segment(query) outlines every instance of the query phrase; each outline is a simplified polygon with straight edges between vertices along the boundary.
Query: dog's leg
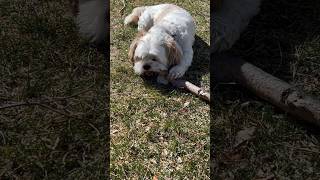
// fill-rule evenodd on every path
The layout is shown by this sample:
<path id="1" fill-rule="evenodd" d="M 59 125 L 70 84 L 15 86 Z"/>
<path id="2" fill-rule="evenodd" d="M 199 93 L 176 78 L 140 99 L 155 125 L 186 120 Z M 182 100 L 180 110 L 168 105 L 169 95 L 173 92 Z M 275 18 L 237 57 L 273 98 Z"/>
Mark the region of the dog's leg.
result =
<path id="1" fill-rule="evenodd" d="M 79 10 L 77 18 L 77 22 L 80 28 L 80 33 L 86 37 L 87 37 L 91 40 L 90 41 L 96 44 L 104 44 L 105 40 L 106 40 L 107 30 L 107 5 L 108 5 L 107 1 L 103 0 L 79 0 Z"/>
<path id="2" fill-rule="evenodd" d="M 192 45 L 193 46 L 195 39 L 194 37 L 195 33 L 194 31 L 189 33 L 192 34 L 192 38 L 183 42 L 179 43 L 180 44 L 181 44 L 182 57 L 180 63 L 169 70 L 168 78 L 171 80 L 177 79 L 183 76 L 190 66 L 191 66 L 193 58 L 194 53 L 193 49 Z"/>
<path id="3" fill-rule="evenodd" d="M 138 23 L 138 31 L 145 30 L 143 31 L 148 31 L 153 25 L 153 20 L 152 16 L 149 12 L 145 11 L 140 17 Z"/>
<path id="4" fill-rule="evenodd" d="M 190 66 L 191 66 L 193 57 L 193 52 L 192 45 L 185 45 L 187 46 L 183 47 L 183 54 L 182 59 L 179 64 L 171 68 L 168 75 L 168 78 L 171 80 L 177 79 L 183 76 Z"/>
<path id="5" fill-rule="evenodd" d="M 124 21 L 124 24 L 127 25 L 137 25 L 140 17 L 145 10 L 147 8 L 144 6 L 142 7 L 138 7 L 133 9 L 132 13 L 127 16 L 126 17 Z"/>
<path id="6" fill-rule="evenodd" d="M 223 0 L 221 6 L 216 9 L 213 13 L 213 25 L 212 23 L 213 31 L 213 35 L 212 52 L 226 50 L 232 47 L 235 42 L 239 39 L 241 32 L 245 29 L 249 22 L 251 18 L 257 14 L 262 0 Z"/>
<path id="7" fill-rule="evenodd" d="M 138 7 L 133 10 L 132 13 L 125 18 L 124 24 L 127 25 L 131 24 L 138 25 L 138 31 L 145 30 L 143 31 L 148 31 L 153 25 L 153 20 L 151 14 L 146 10 L 147 8 L 147 6 L 143 6 L 145 7 Z"/>

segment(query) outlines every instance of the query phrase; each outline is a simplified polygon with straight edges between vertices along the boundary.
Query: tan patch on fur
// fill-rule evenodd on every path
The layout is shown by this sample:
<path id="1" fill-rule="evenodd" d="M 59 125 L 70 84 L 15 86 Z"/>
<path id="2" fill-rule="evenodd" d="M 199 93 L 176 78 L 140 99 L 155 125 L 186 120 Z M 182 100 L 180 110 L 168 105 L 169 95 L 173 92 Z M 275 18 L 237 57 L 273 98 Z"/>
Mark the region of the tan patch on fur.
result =
<path id="1" fill-rule="evenodd" d="M 138 24 L 139 18 L 139 16 L 135 16 L 137 15 L 133 16 L 130 23 L 133 24 Z"/>
<path id="2" fill-rule="evenodd" d="M 138 24 L 139 18 L 145 9 L 145 7 L 143 6 L 141 7 L 134 8 L 131 14 L 131 19 L 130 24 Z"/>
<path id="3" fill-rule="evenodd" d="M 134 58 L 135 50 L 141 37 L 143 37 L 144 36 L 146 32 L 145 31 L 141 31 L 137 33 L 135 38 L 132 42 L 129 49 L 129 54 L 128 52 L 129 59 L 132 63 L 133 65 L 134 63 Z"/>
<path id="4" fill-rule="evenodd" d="M 168 5 L 168 7 L 159 12 L 156 16 L 155 14 L 154 22 L 156 23 L 160 21 L 169 13 L 175 10 L 181 9 L 181 8 L 175 5 Z"/>
<path id="5" fill-rule="evenodd" d="M 168 61 L 169 65 L 176 65 L 180 63 L 182 55 L 181 53 L 177 47 L 177 45 L 174 39 L 172 38 L 171 38 L 167 40 L 166 45 L 168 52 Z"/>

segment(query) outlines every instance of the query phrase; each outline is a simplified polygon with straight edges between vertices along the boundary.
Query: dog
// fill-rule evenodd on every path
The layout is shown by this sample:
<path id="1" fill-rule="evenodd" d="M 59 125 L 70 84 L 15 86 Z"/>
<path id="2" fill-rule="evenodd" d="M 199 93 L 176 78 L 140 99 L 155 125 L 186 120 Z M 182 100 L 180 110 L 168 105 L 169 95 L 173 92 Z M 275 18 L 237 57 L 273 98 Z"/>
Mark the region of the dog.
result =
<path id="1" fill-rule="evenodd" d="M 79 28 L 79 31 L 82 36 L 88 39 L 90 43 L 98 47 L 104 46 L 102 47 L 106 48 L 107 47 L 106 43 L 107 33 L 108 35 L 107 28 L 107 19 L 108 5 L 108 1 L 104 0 L 69 0 L 72 7 L 72 11 L 74 16 L 76 17 L 75 20 Z"/>
<path id="2" fill-rule="evenodd" d="M 213 21 L 211 26 L 213 27 L 212 32 L 213 36 L 213 40 L 211 48 L 211 52 L 215 53 L 216 52 L 220 52 L 225 51 L 231 48 L 239 38 L 241 33 L 245 30 L 250 21 L 259 11 L 262 0 L 216 0 L 214 4 L 214 10 L 212 16 Z"/>
<path id="3" fill-rule="evenodd" d="M 158 5 L 138 7 L 133 9 L 132 13 L 127 16 L 124 21 L 124 25 L 137 25 L 138 31 L 136 37 L 131 43 L 129 51 L 129 58 L 133 65 L 135 73 L 139 75 L 149 75 L 155 73 L 168 72 L 168 79 L 173 80 L 182 77 L 192 63 L 193 55 L 193 46 L 195 39 L 195 23 L 193 17 L 184 9 L 172 4 L 162 4 Z"/>

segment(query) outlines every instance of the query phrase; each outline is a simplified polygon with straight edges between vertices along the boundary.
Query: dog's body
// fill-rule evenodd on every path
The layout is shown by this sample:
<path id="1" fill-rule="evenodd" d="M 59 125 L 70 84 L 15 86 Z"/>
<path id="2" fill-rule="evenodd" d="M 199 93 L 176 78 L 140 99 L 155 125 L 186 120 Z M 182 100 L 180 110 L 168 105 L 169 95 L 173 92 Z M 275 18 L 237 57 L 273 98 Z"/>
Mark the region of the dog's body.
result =
<path id="1" fill-rule="evenodd" d="M 193 51 L 192 47 L 195 39 L 195 24 L 191 15 L 185 10 L 175 5 L 169 4 L 159 4 L 161 5 L 139 7 L 135 8 L 130 15 L 125 18 L 125 24 L 137 24 L 139 33 L 138 33 L 136 38 L 130 46 L 129 55 L 134 65 L 135 72 L 140 75 L 147 74 L 150 72 L 154 72 L 169 71 L 168 78 L 171 79 L 176 79 L 182 77 L 192 63 L 193 55 Z"/>
<path id="2" fill-rule="evenodd" d="M 108 2 L 105 0 L 70 0 L 72 4 L 73 8 L 73 11 L 76 16 L 76 21 L 79 27 L 79 31 L 84 37 L 88 38 L 90 42 L 96 44 L 96 45 L 105 46 L 106 48 L 107 26 L 107 20 Z"/>
<path id="3" fill-rule="evenodd" d="M 217 52 L 226 50 L 232 47 L 232 46 L 239 38 L 242 31 L 246 28 L 249 23 L 250 19 L 254 16 L 259 12 L 259 8 L 262 0 L 217 0 L 216 6 L 213 12 L 213 25 L 212 23 L 213 31 L 212 30 L 213 35 L 212 52 Z"/>

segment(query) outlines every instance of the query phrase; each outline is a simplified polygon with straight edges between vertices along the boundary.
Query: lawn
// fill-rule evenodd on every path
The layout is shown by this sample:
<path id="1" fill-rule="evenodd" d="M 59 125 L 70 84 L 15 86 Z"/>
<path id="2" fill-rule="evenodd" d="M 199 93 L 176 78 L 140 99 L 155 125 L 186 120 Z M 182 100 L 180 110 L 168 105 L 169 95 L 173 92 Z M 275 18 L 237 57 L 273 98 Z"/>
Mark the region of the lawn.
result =
<path id="1" fill-rule="evenodd" d="M 320 179 L 320 134 L 319 128 L 304 123 L 288 115 L 266 102 L 258 98 L 247 90 L 236 84 L 214 84 L 214 101 L 212 109 L 212 143 L 214 151 L 214 159 L 211 163 L 215 179 Z M 293 84 L 306 92 L 319 98 L 320 94 L 320 18 L 319 10 L 320 2 L 312 0 L 298 0 L 290 1 L 280 0 L 278 1 L 264 1 L 260 14 L 256 16 L 235 46 L 231 51 L 238 56 L 242 57 L 271 74 Z M 239 144 L 240 137 L 245 137 L 246 141 Z"/>
<path id="2" fill-rule="evenodd" d="M 1 23 L 0 38 L 0 108 L 0 148 L 0 179 L 106 179 L 106 150 L 107 142 L 106 133 L 107 125 L 105 119 L 107 111 L 107 101 L 106 62 L 102 54 L 87 45 L 86 40 L 80 39 L 66 1 L 59 0 L 51 1 L 41 1 L 1 0 L 0 5 L 0 19 Z"/>
<path id="3" fill-rule="evenodd" d="M 209 88 L 209 42 L 210 38 L 209 27 L 210 18 L 209 1 L 149 1 L 145 0 L 137 1 L 120 1 L 112 0 L 110 6 L 111 26 L 111 48 L 110 76 L 111 82 L 110 88 L 111 94 L 110 106 L 111 118 L 111 178 L 116 179 L 150 179 L 154 178 L 165 179 L 180 179 L 184 178 L 193 179 L 209 179 L 209 125 L 210 121 L 209 114 L 210 109 L 208 104 L 189 93 L 185 91 L 158 84 L 152 79 L 144 80 L 134 73 L 131 63 L 128 58 L 128 52 L 129 46 L 137 31 L 135 27 L 125 27 L 123 23 L 125 16 L 131 13 L 132 9 L 138 6 L 159 4 L 165 2 L 174 3 L 188 10 L 193 16 L 197 25 L 197 39 L 194 46 L 195 55 L 193 64 L 184 78 L 208 90 Z"/>
<path id="4" fill-rule="evenodd" d="M 107 124 L 105 120 L 108 110 L 107 63 L 101 54 L 87 45 L 86 40 L 80 38 L 65 1 L 35 1 L 1 0 L 0 5 L 0 19 L 1 23 L 0 46 L 0 179 L 105 179 L 106 166 Z M 162 1 L 123 1 L 111 0 L 110 5 L 111 14 L 110 71 L 111 162 L 110 169 L 112 179 L 209 179 L 209 159 L 210 139 L 209 135 L 210 111 L 209 105 L 188 92 L 157 84 L 154 80 L 144 80 L 134 74 L 127 56 L 129 45 L 136 32 L 136 28 L 123 26 L 124 17 L 135 7 L 143 5 L 158 4 Z M 214 151 L 212 166 L 215 179 L 320 179 L 320 136 L 319 129 L 301 122 L 255 96 L 237 84 L 213 84 L 214 103 L 211 109 L 211 141 Z M 249 27 L 231 51 L 266 71 L 293 84 L 314 96 L 320 97 L 320 3 L 313 0 L 295 0 L 290 2 L 280 1 L 264 1 L 260 15 L 254 18 Z M 197 26 L 197 39 L 194 47 L 195 53 L 193 65 L 184 78 L 209 90 L 209 1 L 170 1 L 165 2 L 172 2 L 188 10 L 194 16 Z M 245 141 L 238 140 L 242 132 L 250 132 Z"/>

